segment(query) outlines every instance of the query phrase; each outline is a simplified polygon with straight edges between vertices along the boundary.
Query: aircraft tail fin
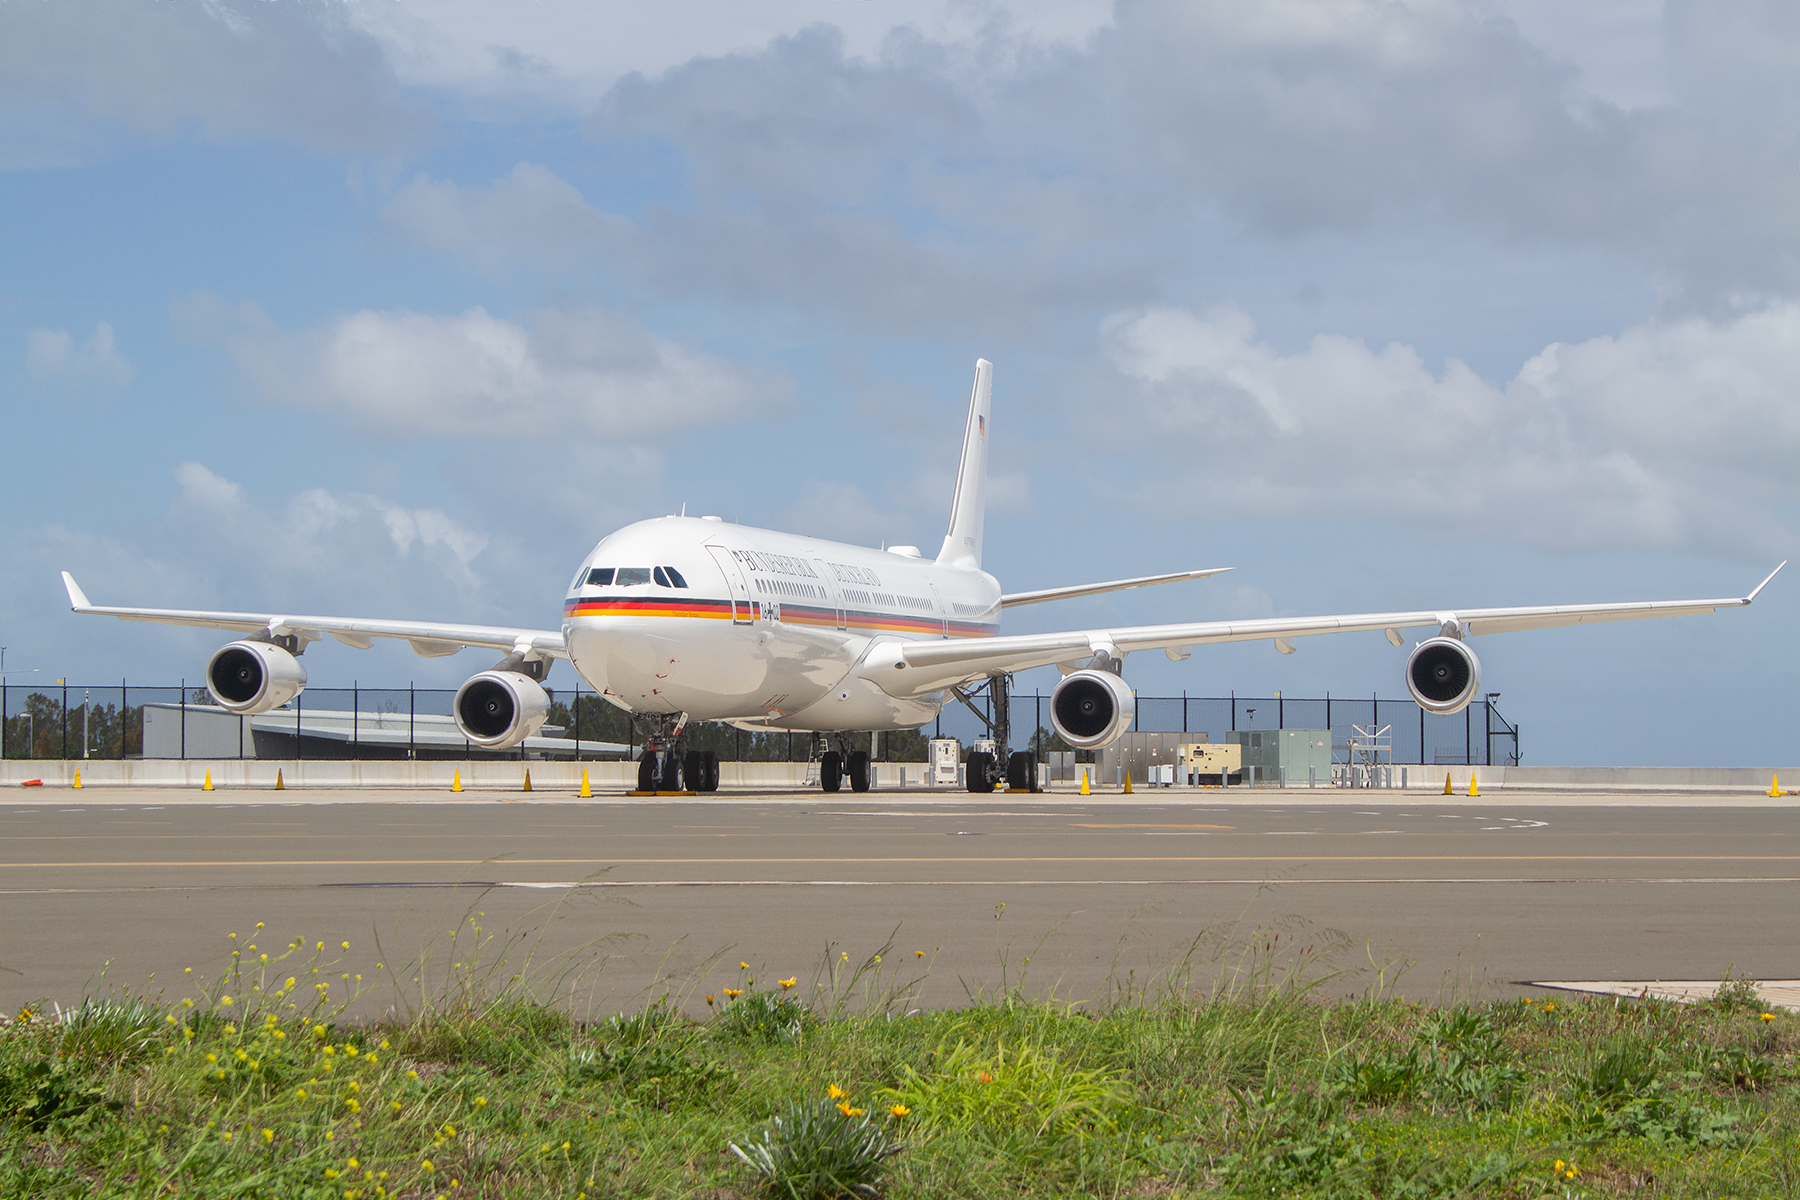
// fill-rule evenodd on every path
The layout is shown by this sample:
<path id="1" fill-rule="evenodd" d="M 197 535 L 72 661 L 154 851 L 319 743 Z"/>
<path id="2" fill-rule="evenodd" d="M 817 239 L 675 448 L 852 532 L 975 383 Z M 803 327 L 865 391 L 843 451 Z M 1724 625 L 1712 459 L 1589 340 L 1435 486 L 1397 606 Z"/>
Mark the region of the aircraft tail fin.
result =
<path id="1" fill-rule="evenodd" d="M 988 425 L 990 412 L 992 363 L 985 359 L 978 359 L 949 527 L 937 560 L 939 564 L 979 568 L 981 564 L 988 457 Z"/>

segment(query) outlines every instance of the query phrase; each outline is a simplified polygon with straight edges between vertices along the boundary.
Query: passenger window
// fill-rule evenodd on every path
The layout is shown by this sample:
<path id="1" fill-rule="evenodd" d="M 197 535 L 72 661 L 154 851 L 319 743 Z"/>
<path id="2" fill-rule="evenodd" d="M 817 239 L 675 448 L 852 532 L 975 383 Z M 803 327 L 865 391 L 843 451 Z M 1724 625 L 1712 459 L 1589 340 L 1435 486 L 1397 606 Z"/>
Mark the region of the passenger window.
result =
<path id="1" fill-rule="evenodd" d="M 609 586 L 613 583 L 614 570 L 610 568 L 594 568 L 588 572 L 586 582 L 588 586 Z"/>
<path id="2" fill-rule="evenodd" d="M 617 568 L 614 582 L 618 586 L 628 586 L 648 584 L 651 582 L 651 570 L 647 568 Z"/>
<path id="3" fill-rule="evenodd" d="M 673 587 L 685 589 L 688 585 L 684 578 L 673 566 L 664 568 Z"/>
<path id="4" fill-rule="evenodd" d="M 655 583 L 659 586 L 667 588 L 672 586 L 670 583 L 663 567 L 659 566 L 653 568 L 653 575 Z"/>

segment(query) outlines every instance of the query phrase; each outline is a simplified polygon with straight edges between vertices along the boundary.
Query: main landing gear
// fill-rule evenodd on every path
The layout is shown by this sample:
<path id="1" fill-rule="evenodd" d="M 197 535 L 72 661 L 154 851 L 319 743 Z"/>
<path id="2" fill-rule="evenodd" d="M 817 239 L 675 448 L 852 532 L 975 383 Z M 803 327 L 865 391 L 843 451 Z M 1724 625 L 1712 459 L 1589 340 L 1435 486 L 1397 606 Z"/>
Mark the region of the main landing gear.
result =
<path id="1" fill-rule="evenodd" d="M 966 762 L 966 788 L 971 793 L 991 793 L 1003 781 L 1008 791 L 1040 792 L 1036 759 L 1029 751 L 1008 753 L 1010 729 L 1009 677 L 1003 674 L 989 676 L 991 718 L 973 703 L 973 696 L 959 688 L 953 690 L 956 695 L 988 728 L 991 737 L 975 742 Z"/>
<path id="2" fill-rule="evenodd" d="M 831 748 L 831 741 L 824 735 L 820 735 L 815 744 L 813 752 L 817 758 L 819 783 L 823 792 L 838 793 L 847 778 L 852 792 L 867 792 L 871 785 L 870 755 L 865 751 L 848 749 L 848 736 L 839 735 L 837 740 L 838 748 Z"/>
<path id="3" fill-rule="evenodd" d="M 641 793 L 674 792 L 688 791 L 709 793 L 718 791 L 720 776 L 719 762 L 716 752 L 685 749 L 682 737 L 687 721 L 685 714 L 640 715 L 634 719 L 645 735 L 645 746 L 639 761 L 637 791 Z"/>

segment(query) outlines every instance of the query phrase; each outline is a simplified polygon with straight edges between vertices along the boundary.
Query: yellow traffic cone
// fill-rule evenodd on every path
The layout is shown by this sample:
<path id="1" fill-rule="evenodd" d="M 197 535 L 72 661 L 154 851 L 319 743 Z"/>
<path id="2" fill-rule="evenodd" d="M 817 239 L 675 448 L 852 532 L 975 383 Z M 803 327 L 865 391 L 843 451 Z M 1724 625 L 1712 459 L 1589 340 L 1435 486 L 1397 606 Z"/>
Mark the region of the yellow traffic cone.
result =
<path id="1" fill-rule="evenodd" d="M 278 768 L 277 778 L 275 784 L 274 790 L 285 790 L 284 778 L 282 770 Z"/>
<path id="2" fill-rule="evenodd" d="M 1088 771 L 1085 767 L 1083 768 L 1079 795 L 1090 795 L 1090 787 Z"/>
<path id="3" fill-rule="evenodd" d="M 1451 776 L 1447 771 L 1446 780 L 1443 791 L 1444 795 L 1453 795 Z"/>
<path id="4" fill-rule="evenodd" d="M 210 774 L 210 768 L 205 771 L 202 790 L 208 792 L 214 790 L 214 786 Z"/>
<path id="5" fill-rule="evenodd" d="M 592 798 L 592 793 L 589 778 L 588 770 L 584 768 L 582 774 L 581 785 L 579 794 L 581 798 Z"/>
<path id="6" fill-rule="evenodd" d="M 74 778 L 72 786 L 75 789 L 81 789 L 83 786 L 80 775 L 80 771 L 77 767 L 74 774 Z"/>
<path id="7" fill-rule="evenodd" d="M 529 769 L 525 769 L 524 780 L 522 790 L 525 792 L 531 792 L 532 788 Z"/>
<path id="8" fill-rule="evenodd" d="M 1478 782 L 1472 770 L 1468 793 L 1471 798 L 1479 795 L 1478 786 Z"/>
<path id="9" fill-rule="evenodd" d="M 1130 771 L 1127 769 L 1125 773 L 1124 785 L 1123 790 L 1123 794 L 1132 794 L 1133 792 Z"/>
<path id="10" fill-rule="evenodd" d="M 450 790 L 454 793 L 459 793 L 464 790 L 460 782 L 460 769 L 453 770 L 453 782 Z"/>
<path id="11" fill-rule="evenodd" d="M 1779 785 L 1778 773 L 1772 776 L 1771 787 L 1766 794 L 1772 797 L 1779 797 L 1784 794 Z M 76 786 L 80 786 L 78 781 Z"/>

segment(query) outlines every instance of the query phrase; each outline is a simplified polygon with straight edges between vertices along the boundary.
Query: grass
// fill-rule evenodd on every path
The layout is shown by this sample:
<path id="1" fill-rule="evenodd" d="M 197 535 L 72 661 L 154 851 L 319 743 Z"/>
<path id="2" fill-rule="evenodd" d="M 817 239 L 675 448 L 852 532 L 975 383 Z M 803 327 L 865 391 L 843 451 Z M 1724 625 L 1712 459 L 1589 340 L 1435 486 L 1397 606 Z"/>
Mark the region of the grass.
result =
<path id="1" fill-rule="evenodd" d="M 598 1022 L 577 1021 L 541 971 L 505 969 L 507 938 L 488 938 L 473 921 L 459 942 L 367 983 L 350 976 L 325 942 L 233 951 L 229 970 L 177 997 L 96 996 L 69 1009 L 33 1006 L 0 1028 L 0 1196 L 270 1197 L 351 1200 L 439 1197 L 1109 1197 L 1800 1196 L 1800 1019 L 1760 1009 L 1752 989 L 1728 981 L 1714 1001 L 1689 1006 L 1615 998 L 1477 1002 L 1434 1008 L 1377 994 L 1326 1004 L 1319 981 L 1270 970 L 1255 944 L 1210 986 L 1128 987 L 1099 1012 L 999 992 L 950 1011 L 914 1011 L 909 1000 L 927 964 L 828 956 L 809 977 L 741 985 L 704 999 L 705 1020 L 682 1015 L 678 993 Z M 390 1019 L 351 1023 L 340 1016 L 351 999 L 390 987 L 397 991 Z"/>

